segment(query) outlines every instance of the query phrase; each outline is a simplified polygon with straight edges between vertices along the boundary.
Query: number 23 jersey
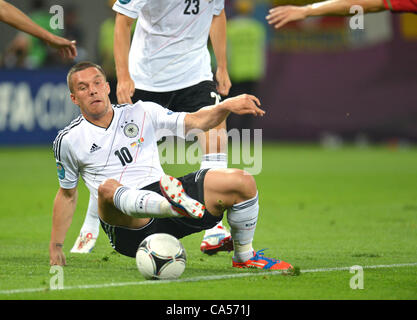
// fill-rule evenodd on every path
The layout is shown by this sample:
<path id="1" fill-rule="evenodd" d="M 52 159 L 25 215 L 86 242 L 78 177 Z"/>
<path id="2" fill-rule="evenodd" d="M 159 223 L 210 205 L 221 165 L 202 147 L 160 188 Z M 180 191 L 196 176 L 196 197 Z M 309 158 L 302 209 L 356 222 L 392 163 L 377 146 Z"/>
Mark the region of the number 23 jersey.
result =
<path id="1" fill-rule="evenodd" d="M 207 43 L 213 16 L 221 14 L 224 7 L 224 0 L 117 0 L 113 6 L 113 10 L 137 21 L 129 52 L 129 71 L 137 89 L 155 92 L 162 92 L 173 91 L 189 87 L 203 81 L 213 79 L 211 68 L 210 54 L 207 48 Z"/>
<path id="2" fill-rule="evenodd" d="M 75 119 L 65 128 L 58 133 L 53 145 L 55 155 L 60 186 L 65 189 L 69 189 L 77 187 L 79 176 L 82 177 L 91 194 L 97 199 L 98 186 L 107 179 L 112 178 L 124 185 L 131 187 L 140 188 L 159 180 L 164 173 L 160 163 L 157 141 L 164 136 L 178 136 L 184 139 L 184 120 L 186 113 L 176 113 L 151 102 L 139 101 L 133 105 L 113 105 L 113 118 L 108 128 L 99 127 L 89 122 L 81 115 Z"/>

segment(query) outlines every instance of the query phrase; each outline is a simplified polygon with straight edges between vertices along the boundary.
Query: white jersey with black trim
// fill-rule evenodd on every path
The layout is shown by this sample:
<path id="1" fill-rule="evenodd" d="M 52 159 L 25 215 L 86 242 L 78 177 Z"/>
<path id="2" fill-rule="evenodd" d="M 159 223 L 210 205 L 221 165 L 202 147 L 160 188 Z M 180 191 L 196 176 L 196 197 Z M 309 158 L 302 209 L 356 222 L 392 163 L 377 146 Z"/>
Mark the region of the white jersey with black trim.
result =
<path id="1" fill-rule="evenodd" d="M 184 120 L 186 113 L 176 113 L 164 108 L 156 103 L 139 101 L 133 105 L 113 105 L 113 120 L 108 128 L 99 127 L 89 122 L 81 115 L 75 119 L 65 128 L 59 132 L 53 144 L 57 167 L 60 186 L 65 189 L 75 188 L 78 183 L 79 176 L 81 176 L 90 192 L 97 199 L 98 197 L 98 186 L 107 179 L 112 178 L 129 187 L 141 188 L 159 180 L 164 173 L 160 163 L 157 141 L 164 136 L 171 136 L 175 135 L 184 138 Z"/>
<path id="2" fill-rule="evenodd" d="M 129 54 L 129 71 L 136 88 L 155 92 L 164 92 L 177 90 L 189 87 L 205 80 L 213 80 L 213 75 L 211 69 L 210 55 L 207 46 L 208 38 L 213 16 L 221 13 L 224 7 L 224 0 L 117 0 L 113 6 L 114 11 L 137 20 L 136 27 L 133 37 Z"/>

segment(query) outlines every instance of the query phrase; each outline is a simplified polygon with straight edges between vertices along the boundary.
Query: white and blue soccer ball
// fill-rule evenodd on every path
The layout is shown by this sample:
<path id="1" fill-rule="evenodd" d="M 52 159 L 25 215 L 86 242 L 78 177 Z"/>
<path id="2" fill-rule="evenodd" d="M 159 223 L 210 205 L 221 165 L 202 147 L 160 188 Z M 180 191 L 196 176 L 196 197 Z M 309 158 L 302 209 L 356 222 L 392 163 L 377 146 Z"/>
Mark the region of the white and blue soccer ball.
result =
<path id="1" fill-rule="evenodd" d="M 136 254 L 136 260 L 137 266 L 141 274 L 147 279 L 176 279 L 180 277 L 185 270 L 186 262 L 186 252 L 181 242 L 173 236 L 165 233 L 156 233 L 145 238 L 140 244 Z"/>

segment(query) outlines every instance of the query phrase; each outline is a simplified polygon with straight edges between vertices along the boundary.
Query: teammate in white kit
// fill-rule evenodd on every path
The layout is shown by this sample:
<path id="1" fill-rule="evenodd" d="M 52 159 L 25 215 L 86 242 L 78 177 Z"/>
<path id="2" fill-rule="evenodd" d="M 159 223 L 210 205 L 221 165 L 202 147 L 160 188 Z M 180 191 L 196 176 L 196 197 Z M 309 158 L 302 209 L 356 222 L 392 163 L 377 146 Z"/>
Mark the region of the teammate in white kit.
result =
<path id="1" fill-rule="evenodd" d="M 60 186 L 54 202 L 50 249 L 50 265 L 66 265 L 66 260 L 62 249 L 66 233 L 70 225 L 76 207 L 78 178 L 82 177 L 91 194 L 98 202 L 101 224 L 115 250 L 127 256 L 134 257 L 141 241 L 148 235 L 161 232 L 168 233 L 178 238 L 213 227 L 223 216 L 223 212 L 227 209 L 227 219 L 231 228 L 234 246 L 233 266 L 240 268 L 252 267 L 266 269 L 287 270 L 293 266 L 285 262 L 264 257 L 263 250 L 256 252 L 251 248 L 259 212 L 258 195 L 255 180 L 250 174 L 238 169 L 202 169 L 178 179 L 165 175 L 160 165 L 157 141 L 161 135 L 177 135 L 184 138 L 191 129 L 209 130 L 225 120 L 230 112 L 263 116 L 265 112 L 256 106 L 261 104 L 255 96 L 243 95 L 229 99 L 219 104 L 203 108 L 193 113 L 173 112 L 154 103 L 139 101 L 134 104 L 112 106 L 108 96 L 110 89 L 102 68 L 87 61 L 71 67 L 67 78 L 73 103 L 79 106 L 81 113 L 69 126 L 59 132 L 54 142 L 54 152 L 56 159 Z"/>
<path id="2" fill-rule="evenodd" d="M 114 43 L 114 52 L 118 83 L 117 88 L 118 103 L 131 103 L 139 100 L 155 102 L 174 111 L 194 112 L 203 107 L 220 101 L 220 95 L 227 96 L 231 85 L 227 70 L 226 43 L 226 19 L 223 0 L 119 0 L 114 3 L 113 8 L 116 12 Z M 227 168 L 227 142 L 226 125 L 224 121 L 215 129 L 219 129 L 211 139 L 210 133 L 199 135 L 203 152 L 201 168 Z M 93 248 L 99 229 L 97 210 L 94 199 L 91 197 L 85 221 L 72 252 L 88 252 Z M 206 231 L 200 247 L 204 253 L 213 254 L 220 250 L 230 251 L 233 247 L 230 234 L 220 221 L 214 228 Z M 217 65 L 216 77 L 217 87 L 213 79 L 209 52 L 207 46 L 209 36 L 215 53 Z M 131 42 L 131 27 L 137 18 L 136 28 Z"/>

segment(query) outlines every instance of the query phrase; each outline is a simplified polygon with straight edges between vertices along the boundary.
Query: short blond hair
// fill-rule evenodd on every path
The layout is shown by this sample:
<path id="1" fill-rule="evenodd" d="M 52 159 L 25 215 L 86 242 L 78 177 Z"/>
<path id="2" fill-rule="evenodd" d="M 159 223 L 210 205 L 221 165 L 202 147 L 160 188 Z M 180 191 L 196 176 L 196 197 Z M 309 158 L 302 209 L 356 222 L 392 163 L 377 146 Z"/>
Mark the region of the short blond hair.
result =
<path id="1" fill-rule="evenodd" d="M 87 69 L 92 67 L 97 69 L 104 77 L 106 80 L 106 76 L 104 71 L 102 67 L 101 66 L 96 64 L 89 61 L 83 61 L 74 65 L 69 71 L 67 75 L 67 84 L 69 89 L 72 94 L 73 92 L 73 87 L 71 79 L 73 74 L 80 71 Z"/>

